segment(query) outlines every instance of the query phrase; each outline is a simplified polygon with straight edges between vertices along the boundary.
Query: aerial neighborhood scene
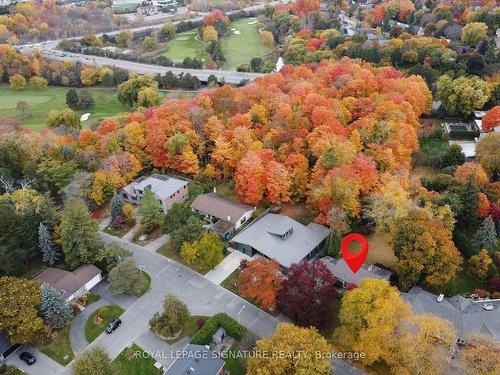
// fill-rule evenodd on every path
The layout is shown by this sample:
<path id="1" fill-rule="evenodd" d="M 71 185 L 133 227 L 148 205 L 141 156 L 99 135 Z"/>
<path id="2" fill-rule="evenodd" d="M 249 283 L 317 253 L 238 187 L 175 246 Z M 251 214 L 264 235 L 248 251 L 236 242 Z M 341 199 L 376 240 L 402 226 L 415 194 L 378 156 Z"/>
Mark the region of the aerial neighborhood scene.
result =
<path id="1" fill-rule="evenodd" d="M 500 375 L 500 6 L 494 0 L 0 0 L 0 375 Z"/>

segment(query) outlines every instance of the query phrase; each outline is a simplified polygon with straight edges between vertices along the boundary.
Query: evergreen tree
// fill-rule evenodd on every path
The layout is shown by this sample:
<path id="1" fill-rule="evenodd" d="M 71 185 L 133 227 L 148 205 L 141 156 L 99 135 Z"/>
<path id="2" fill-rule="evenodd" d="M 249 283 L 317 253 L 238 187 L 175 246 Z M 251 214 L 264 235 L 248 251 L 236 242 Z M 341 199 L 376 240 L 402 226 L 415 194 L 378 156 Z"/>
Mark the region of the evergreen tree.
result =
<path id="1" fill-rule="evenodd" d="M 492 254 L 492 256 L 497 244 L 497 234 L 494 222 L 491 216 L 489 216 L 484 219 L 476 233 L 474 237 L 474 244 L 480 249 L 486 249 Z"/>
<path id="2" fill-rule="evenodd" d="M 48 283 L 44 283 L 41 288 L 40 306 L 39 310 L 44 322 L 54 330 L 59 330 L 70 323 L 72 318 L 72 310 L 65 300 L 64 296 L 59 291 L 52 287 Z"/>
<path id="3" fill-rule="evenodd" d="M 66 103 L 70 109 L 76 109 L 78 108 L 79 98 L 77 91 L 73 88 L 72 88 L 68 90 L 66 94 Z"/>
<path id="4" fill-rule="evenodd" d="M 115 194 L 112 199 L 111 204 L 111 221 L 113 222 L 114 219 L 119 216 L 124 217 L 123 208 L 124 202 L 122 198 L 119 194 Z"/>
<path id="5" fill-rule="evenodd" d="M 43 261 L 49 263 L 49 265 L 53 265 L 55 261 L 59 259 L 61 255 L 54 243 L 50 232 L 47 227 L 42 223 L 40 223 L 38 232 L 39 236 L 39 246 L 43 257 Z"/>
<path id="6" fill-rule="evenodd" d="M 479 193 L 479 189 L 476 184 L 472 176 L 463 187 L 459 194 L 461 204 L 462 204 L 461 210 L 458 214 L 457 221 L 457 225 L 466 230 L 476 230 L 478 223 Z"/>
<path id="7" fill-rule="evenodd" d="M 89 91 L 81 91 L 78 97 L 78 102 L 77 109 L 83 110 L 92 108 L 95 104 L 95 101 L 92 95 Z"/>

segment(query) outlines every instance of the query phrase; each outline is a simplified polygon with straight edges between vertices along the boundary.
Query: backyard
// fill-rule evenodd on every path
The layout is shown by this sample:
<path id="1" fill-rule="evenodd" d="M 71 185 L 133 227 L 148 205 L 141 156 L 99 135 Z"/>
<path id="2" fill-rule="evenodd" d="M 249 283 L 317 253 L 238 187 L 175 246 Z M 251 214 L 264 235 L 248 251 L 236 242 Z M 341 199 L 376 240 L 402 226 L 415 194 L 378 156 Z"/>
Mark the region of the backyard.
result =
<path id="1" fill-rule="evenodd" d="M 52 86 L 42 89 L 27 88 L 23 90 L 15 90 L 6 85 L 0 85 L 0 117 L 9 117 L 20 122 L 25 127 L 35 130 L 41 130 L 44 126 L 44 121 L 50 111 L 55 110 L 61 110 L 66 108 L 65 97 L 69 88 Z M 118 101 L 116 94 L 116 90 L 109 88 L 101 88 L 94 87 L 82 89 L 77 87 L 76 91 L 87 90 L 91 93 L 95 100 L 95 107 L 89 110 L 77 111 L 78 114 L 91 113 L 90 119 L 81 123 L 83 128 L 88 128 L 93 124 L 101 120 L 120 114 L 129 112 L 129 108 Z M 170 90 L 159 91 L 161 98 L 179 98 L 192 97 L 198 92 L 194 91 Z M 21 101 L 27 102 L 28 106 L 23 113 L 16 107 L 17 103 Z"/>
<path id="2" fill-rule="evenodd" d="M 262 57 L 271 53 L 272 50 L 262 44 L 259 33 L 255 26 L 256 19 L 250 18 L 243 18 L 232 22 L 230 29 L 226 35 L 222 40 L 222 50 L 227 60 L 222 69 L 231 70 L 235 70 L 238 65 L 245 63 L 250 63 L 250 60 L 255 57 Z M 175 38 L 169 43 L 166 51 L 161 54 L 171 59 L 176 62 L 182 62 L 186 57 L 197 58 L 206 61 L 209 57 L 205 50 L 204 43 L 199 38 L 197 29 L 187 31 L 177 34 Z"/>

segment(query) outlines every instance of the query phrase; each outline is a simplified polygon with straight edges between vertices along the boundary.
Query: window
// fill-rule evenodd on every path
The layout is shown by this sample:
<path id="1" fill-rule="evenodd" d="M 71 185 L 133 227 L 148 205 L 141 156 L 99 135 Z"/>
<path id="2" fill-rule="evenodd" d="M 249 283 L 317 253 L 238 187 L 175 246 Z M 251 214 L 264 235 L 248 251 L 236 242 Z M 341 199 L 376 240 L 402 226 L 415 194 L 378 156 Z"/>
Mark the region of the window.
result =
<path id="1" fill-rule="evenodd" d="M 240 220 L 240 224 L 242 224 L 247 220 L 246 216 L 245 216 Z"/>

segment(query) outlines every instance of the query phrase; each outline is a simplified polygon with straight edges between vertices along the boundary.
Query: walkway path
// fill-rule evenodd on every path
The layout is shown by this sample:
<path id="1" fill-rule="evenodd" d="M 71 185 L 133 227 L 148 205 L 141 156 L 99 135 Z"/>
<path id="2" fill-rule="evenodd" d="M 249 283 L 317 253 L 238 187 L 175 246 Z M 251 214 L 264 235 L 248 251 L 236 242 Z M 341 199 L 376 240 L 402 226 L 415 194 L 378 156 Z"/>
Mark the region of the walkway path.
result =
<path id="1" fill-rule="evenodd" d="M 213 269 L 206 274 L 204 277 L 216 284 L 219 285 L 232 273 L 239 267 L 242 260 L 251 260 L 250 257 L 238 251 L 232 251 L 229 255 L 224 258 L 222 262 Z"/>
<path id="2" fill-rule="evenodd" d="M 170 235 L 166 234 L 164 234 L 158 238 L 154 240 L 153 240 L 144 246 L 144 248 L 148 251 L 155 252 L 162 246 L 167 243 L 170 239 Z"/>

